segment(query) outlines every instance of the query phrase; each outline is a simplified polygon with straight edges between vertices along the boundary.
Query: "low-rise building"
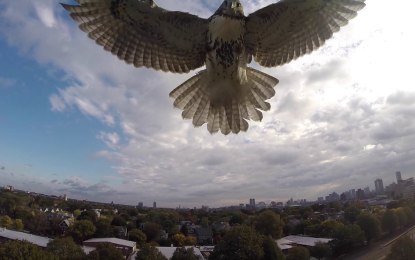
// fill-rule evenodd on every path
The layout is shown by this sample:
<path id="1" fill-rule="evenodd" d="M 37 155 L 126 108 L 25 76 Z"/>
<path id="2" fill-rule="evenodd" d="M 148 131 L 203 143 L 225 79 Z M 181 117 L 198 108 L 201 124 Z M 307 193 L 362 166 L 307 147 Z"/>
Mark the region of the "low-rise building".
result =
<path id="1" fill-rule="evenodd" d="M 90 239 L 83 242 L 83 246 L 84 246 L 88 248 L 95 248 L 100 244 L 105 243 L 109 243 L 113 245 L 122 252 L 123 255 L 127 257 L 131 256 L 136 250 L 136 242 L 131 241 L 117 238 L 92 238 L 94 239 Z"/>
<path id="2" fill-rule="evenodd" d="M 34 235 L 28 233 L 15 231 L 13 230 L 9 230 L 5 228 L 0 228 L 0 241 L 15 240 L 26 241 L 40 247 L 46 248 L 48 243 L 49 243 L 52 239 L 45 237 Z"/>

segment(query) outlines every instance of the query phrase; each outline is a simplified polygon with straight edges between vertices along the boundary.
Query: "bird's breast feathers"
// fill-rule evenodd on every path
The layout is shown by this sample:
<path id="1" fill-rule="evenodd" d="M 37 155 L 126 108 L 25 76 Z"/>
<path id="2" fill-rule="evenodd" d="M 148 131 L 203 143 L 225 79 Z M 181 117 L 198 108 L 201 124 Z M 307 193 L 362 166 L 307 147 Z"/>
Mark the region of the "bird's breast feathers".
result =
<path id="1" fill-rule="evenodd" d="M 245 20 L 232 18 L 225 16 L 219 15 L 215 15 L 211 20 L 209 24 L 209 33 L 212 39 L 221 39 L 224 41 L 232 41 L 240 39 L 244 35 L 245 31 Z"/>

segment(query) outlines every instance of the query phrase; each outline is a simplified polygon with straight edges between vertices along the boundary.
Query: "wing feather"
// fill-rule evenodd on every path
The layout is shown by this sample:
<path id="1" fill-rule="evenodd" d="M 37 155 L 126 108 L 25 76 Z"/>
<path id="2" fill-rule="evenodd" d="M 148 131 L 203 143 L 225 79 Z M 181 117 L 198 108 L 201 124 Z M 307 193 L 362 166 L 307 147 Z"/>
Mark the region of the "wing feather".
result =
<path id="1" fill-rule="evenodd" d="M 80 24 L 80 29 L 88 34 L 88 36 L 105 49 L 128 63 L 138 67 L 145 67 L 178 73 L 185 73 L 204 65 L 206 49 L 206 42 L 207 20 L 187 13 L 179 12 L 173 12 L 160 8 L 151 0 L 76 0 L 80 5 L 62 5 L 69 12 L 71 17 Z"/>
<path id="2" fill-rule="evenodd" d="M 275 4 L 272 4 L 253 13 L 247 17 L 247 28 L 245 38 L 246 45 L 248 50 L 259 64 L 263 66 L 270 67 L 281 65 L 289 62 L 322 46 L 326 40 L 332 37 L 333 33 L 339 31 L 341 27 L 346 25 L 348 21 L 356 16 L 358 11 L 365 6 L 365 0 L 282 0 Z"/>

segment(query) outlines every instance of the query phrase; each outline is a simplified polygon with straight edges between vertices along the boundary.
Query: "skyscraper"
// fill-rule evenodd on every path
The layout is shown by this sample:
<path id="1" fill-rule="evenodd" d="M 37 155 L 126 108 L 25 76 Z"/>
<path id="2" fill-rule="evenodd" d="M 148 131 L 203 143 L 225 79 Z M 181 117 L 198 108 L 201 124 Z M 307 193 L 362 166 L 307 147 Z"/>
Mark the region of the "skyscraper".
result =
<path id="1" fill-rule="evenodd" d="M 383 180 L 381 179 L 376 179 L 375 182 L 375 192 L 378 194 L 380 194 L 384 192 Z"/>
<path id="2" fill-rule="evenodd" d="M 255 209 L 256 205 L 255 204 L 255 200 L 256 199 L 252 198 L 251 197 L 250 202 L 249 204 L 252 209 Z"/>
<path id="3" fill-rule="evenodd" d="M 397 171 L 396 174 L 397 183 L 400 184 L 398 183 L 402 182 L 402 178 L 401 173 L 400 171 Z"/>

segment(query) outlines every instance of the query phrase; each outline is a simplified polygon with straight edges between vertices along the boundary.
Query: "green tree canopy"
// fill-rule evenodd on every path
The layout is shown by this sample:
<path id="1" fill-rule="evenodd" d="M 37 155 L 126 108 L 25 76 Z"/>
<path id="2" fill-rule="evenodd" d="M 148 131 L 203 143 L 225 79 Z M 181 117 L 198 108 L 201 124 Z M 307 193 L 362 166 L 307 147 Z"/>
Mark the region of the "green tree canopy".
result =
<path id="1" fill-rule="evenodd" d="M 186 249 L 185 247 L 177 247 L 171 259 L 172 260 L 197 260 L 199 259 L 198 256 L 194 253 L 194 249 L 190 247 Z"/>
<path id="2" fill-rule="evenodd" d="M 155 247 L 148 244 L 146 244 L 138 251 L 136 256 L 136 260 L 167 260 L 167 258 L 163 256 L 163 254 L 156 248 Z"/>
<path id="3" fill-rule="evenodd" d="M 381 231 L 380 224 L 377 218 L 373 215 L 369 213 L 362 213 L 358 216 L 357 221 L 357 223 L 362 230 L 364 231 L 366 238 L 367 242 L 369 243 L 374 239 L 375 239 L 380 236 Z"/>
<path id="4" fill-rule="evenodd" d="M 114 231 L 113 226 L 110 225 L 110 221 L 106 219 L 99 219 L 97 223 L 96 224 L 96 230 L 94 236 L 95 237 L 101 238 L 106 237 L 113 237 L 114 235 Z"/>
<path id="5" fill-rule="evenodd" d="M 309 250 L 312 252 L 310 252 L 312 256 L 318 259 L 321 259 L 330 257 L 332 253 L 332 249 L 331 248 L 328 244 L 319 242 L 317 242 L 314 247 L 313 247 Z"/>
<path id="6" fill-rule="evenodd" d="M 308 249 L 304 247 L 298 246 L 296 247 L 290 248 L 287 255 L 286 260 L 309 260 L 310 258 L 310 253 Z"/>
<path id="7" fill-rule="evenodd" d="M 415 259 L 415 243 L 412 239 L 407 236 L 404 236 L 396 241 L 391 247 L 391 251 L 387 257 L 387 260 L 410 260 Z"/>
<path id="8" fill-rule="evenodd" d="M 263 247 L 264 255 L 262 259 L 263 260 L 285 260 L 285 256 L 283 254 L 281 250 L 278 246 L 276 242 L 271 236 L 268 236 L 263 239 Z"/>
<path id="9" fill-rule="evenodd" d="M 146 242 L 147 238 L 146 236 L 141 230 L 137 229 L 131 229 L 128 234 L 129 240 L 134 241 L 138 244 L 136 245 L 140 247 L 143 246 Z"/>
<path id="10" fill-rule="evenodd" d="M 399 224 L 399 221 L 397 216 L 394 210 L 387 210 L 383 215 L 382 219 L 381 221 L 383 230 L 387 232 L 392 233 L 396 230 Z"/>
<path id="11" fill-rule="evenodd" d="M 64 238 L 59 238 L 55 239 L 48 243 L 47 248 L 48 251 L 55 255 L 59 257 L 60 260 L 80 259 L 84 259 L 85 258 L 85 254 L 79 245 L 78 245 L 73 241 L 72 237 L 66 237 Z"/>
<path id="12" fill-rule="evenodd" d="M 335 254 L 338 255 L 348 252 L 355 247 L 357 247 L 363 245 L 365 240 L 365 235 L 358 225 L 354 224 L 352 225 L 342 225 L 337 228 L 334 235 L 334 242 L 333 240 L 334 247 L 333 249 Z"/>
<path id="13" fill-rule="evenodd" d="M 360 209 L 354 206 L 352 206 L 347 208 L 346 208 L 344 212 L 344 217 L 348 222 L 352 224 L 357 221 L 357 219 L 361 211 Z"/>
<path id="14" fill-rule="evenodd" d="M 40 248 L 39 247 L 28 242 L 15 240 L 13 241 L 9 241 L 3 244 L 0 244 L 0 259 L 5 260 L 40 260 L 38 259 L 45 260 L 58 260 L 58 257 L 53 255 L 50 253 Z"/>
<path id="15" fill-rule="evenodd" d="M 254 223 L 255 228 L 259 233 L 264 235 L 266 236 L 270 235 L 274 238 L 280 238 L 282 234 L 282 231 L 284 224 L 279 215 L 270 210 L 266 210 L 261 213 L 255 218 Z"/>
<path id="16" fill-rule="evenodd" d="M 88 259 L 95 260 L 125 260 L 125 258 L 121 252 L 120 250 L 119 250 L 113 245 L 109 243 L 102 243 L 97 246 L 95 250 L 91 252 L 88 256 Z"/>
<path id="17" fill-rule="evenodd" d="M 151 222 L 149 222 L 144 225 L 143 232 L 146 234 L 148 243 L 149 242 L 158 240 L 158 237 L 162 229 L 161 225 L 157 223 Z"/>
<path id="18" fill-rule="evenodd" d="M 13 220 L 8 216 L 6 215 L 2 217 L 1 216 L 0 223 L 1 226 L 6 228 L 9 229 L 13 227 Z"/>
<path id="19" fill-rule="evenodd" d="M 263 240 L 261 236 L 252 228 L 247 226 L 241 225 L 243 226 L 234 226 L 231 230 L 227 232 L 223 238 L 215 248 L 209 260 L 220 260 L 224 259 L 229 260 L 244 260 L 261 259 L 264 255 L 262 244 Z"/>
<path id="20" fill-rule="evenodd" d="M 72 228 L 72 234 L 76 240 L 81 242 L 88 238 L 94 234 L 96 230 L 96 228 L 93 223 L 89 220 L 79 220 L 81 221 L 76 221 Z"/>
<path id="21" fill-rule="evenodd" d="M 14 224 L 14 228 L 19 231 L 23 230 L 24 226 L 23 221 L 20 219 L 15 219 Z"/>

